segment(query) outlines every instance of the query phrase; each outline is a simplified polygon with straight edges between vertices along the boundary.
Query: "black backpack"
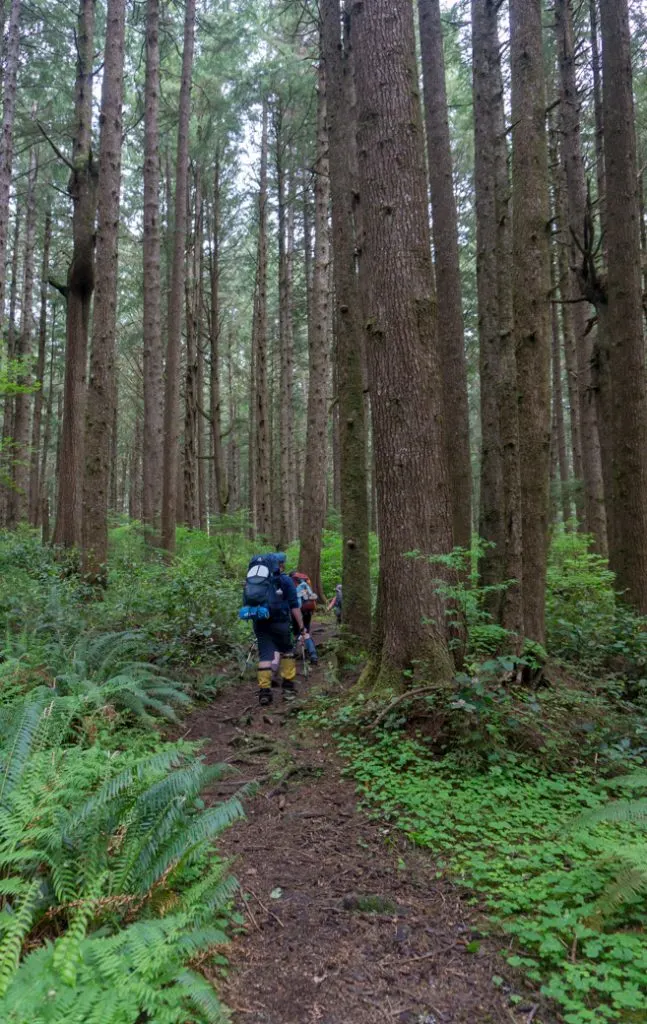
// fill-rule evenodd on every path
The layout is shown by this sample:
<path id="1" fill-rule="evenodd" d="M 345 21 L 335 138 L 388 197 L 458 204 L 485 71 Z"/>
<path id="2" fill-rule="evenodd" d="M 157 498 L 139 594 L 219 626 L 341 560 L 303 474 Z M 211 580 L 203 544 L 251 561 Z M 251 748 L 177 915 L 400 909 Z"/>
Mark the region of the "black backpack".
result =
<path id="1" fill-rule="evenodd" d="M 269 616 L 283 609 L 283 596 L 280 586 L 278 566 L 274 557 L 270 555 L 254 557 L 250 562 L 243 590 L 243 604 L 250 608 L 267 608 Z"/>

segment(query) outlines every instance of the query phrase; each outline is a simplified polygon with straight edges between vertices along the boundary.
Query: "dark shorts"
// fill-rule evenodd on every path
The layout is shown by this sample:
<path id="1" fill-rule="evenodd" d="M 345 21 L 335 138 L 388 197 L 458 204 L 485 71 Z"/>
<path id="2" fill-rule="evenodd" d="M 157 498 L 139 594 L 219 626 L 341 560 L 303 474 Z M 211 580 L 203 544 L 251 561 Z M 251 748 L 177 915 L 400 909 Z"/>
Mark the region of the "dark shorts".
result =
<path id="1" fill-rule="evenodd" d="M 283 654 L 293 654 L 293 643 L 291 625 L 289 620 L 277 622 L 273 622 L 265 620 L 254 620 L 254 630 L 257 641 L 260 662 L 272 662 L 276 650 Z"/>

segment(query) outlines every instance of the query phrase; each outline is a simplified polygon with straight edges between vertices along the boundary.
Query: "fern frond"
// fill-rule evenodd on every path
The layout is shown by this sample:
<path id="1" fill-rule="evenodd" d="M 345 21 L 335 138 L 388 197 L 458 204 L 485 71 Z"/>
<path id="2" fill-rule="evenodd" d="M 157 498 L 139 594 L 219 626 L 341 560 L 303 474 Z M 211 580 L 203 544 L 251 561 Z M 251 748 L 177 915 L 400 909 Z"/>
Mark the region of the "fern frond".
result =
<path id="1" fill-rule="evenodd" d="M 641 824 L 647 822 L 647 798 L 633 800 L 621 800 L 613 801 L 593 811 L 588 812 L 578 818 L 576 824 L 580 827 L 596 824 L 604 821 L 611 822 L 628 822 Z"/>

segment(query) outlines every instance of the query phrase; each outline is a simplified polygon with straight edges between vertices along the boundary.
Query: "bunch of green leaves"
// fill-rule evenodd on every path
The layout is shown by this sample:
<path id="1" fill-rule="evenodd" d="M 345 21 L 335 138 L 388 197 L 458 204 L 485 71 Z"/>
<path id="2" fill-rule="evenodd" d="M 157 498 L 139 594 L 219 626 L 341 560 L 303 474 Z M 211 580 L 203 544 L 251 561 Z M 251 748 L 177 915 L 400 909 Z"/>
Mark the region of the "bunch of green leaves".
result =
<path id="1" fill-rule="evenodd" d="M 224 914 L 234 886 L 211 851 L 212 840 L 243 812 L 237 797 L 205 809 L 199 792 L 222 772 L 222 766 L 206 766 L 186 744 L 159 744 L 153 754 L 132 751 L 126 742 L 120 750 L 83 742 L 88 700 L 77 695 L 58 698 L 42 688 L 3 706 L 0 716 L 0 755 L 3 781 L 0 790 L 0 1002 L 1 1019 L 17 1024 L 105 1021 L 109 1024 L 136 1024 L 145 1012 L 164 1024 L 202 1024 L 223 1019 L 213 988 L 186 967 L 188 960 L 224 942 Z"/>

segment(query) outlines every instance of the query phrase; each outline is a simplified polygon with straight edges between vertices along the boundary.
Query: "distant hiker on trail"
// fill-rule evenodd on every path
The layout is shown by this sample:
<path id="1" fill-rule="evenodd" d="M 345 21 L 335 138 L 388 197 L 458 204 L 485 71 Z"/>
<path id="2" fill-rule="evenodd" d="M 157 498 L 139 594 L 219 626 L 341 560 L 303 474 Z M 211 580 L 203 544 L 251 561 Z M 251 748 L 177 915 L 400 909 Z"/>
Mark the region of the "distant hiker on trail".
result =
<path id="1" fill-rule="evenodd" d="M 335 596 L 332 598 L 327 607 L 327 611 L 334 610 L 335 615 L 338 625 L 341 624 L 342 618 L 342 584 L 337 584 L 335 590 Z"/>
<path id="2" fill-rule="evenodd" d="M 314 592 L 310 578 L 305 573 L 298 571 L 292 571 L 290 576 L 295 585 L 303 620 L 305 631 L 303 638 L 306 654 L 312 665 L 316 665 L 318 661 L 318 656 L 315 644 L 310 634 L 310 630 L 313 613 L 316 609 L 318 595 Z"/>
<path id="3" fill-rule="evenodd" d="M 300 636 L 306 633 L 294 583 L 284 571 L 286 556 L 282 553 L 255 556 L 250 562 L 243 591 L 243 606 L 239 612 L 240 618 L 252 621 L 259 652 L 258 672 L 259 702 L 263 707 L 272 703 L 272 662 L 276 651 L 281 659 L 279 669 L 284 699 L 291 700 L 296 696 L 295 686 L 296 668 L 292 635 L 292 620 L 296 623 Z"/>

